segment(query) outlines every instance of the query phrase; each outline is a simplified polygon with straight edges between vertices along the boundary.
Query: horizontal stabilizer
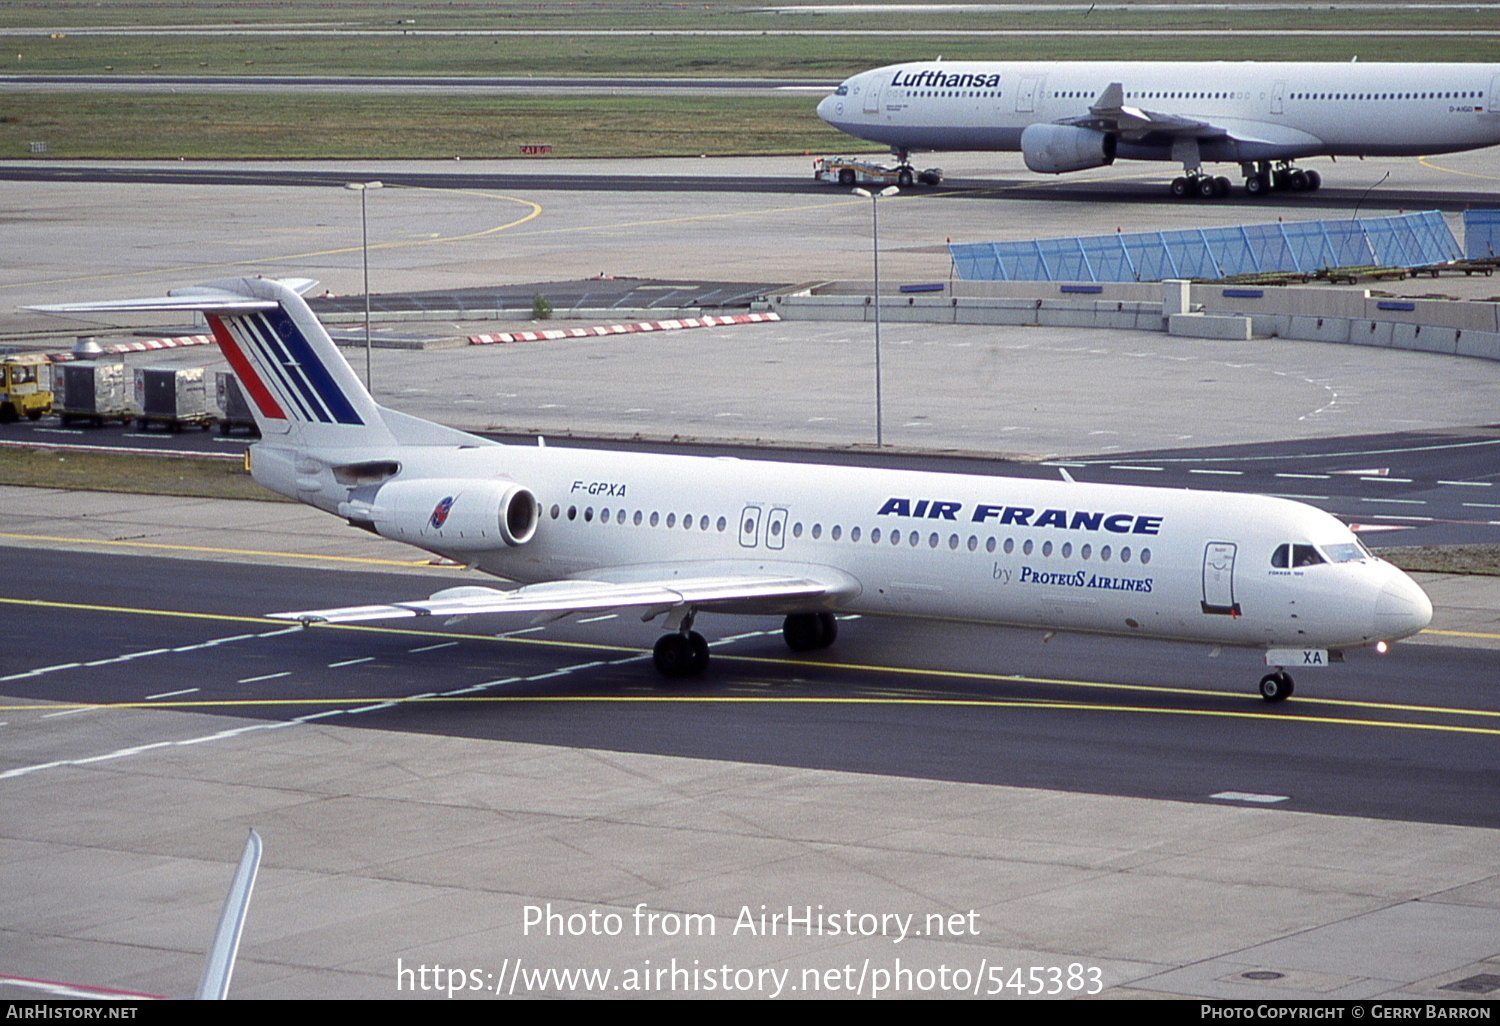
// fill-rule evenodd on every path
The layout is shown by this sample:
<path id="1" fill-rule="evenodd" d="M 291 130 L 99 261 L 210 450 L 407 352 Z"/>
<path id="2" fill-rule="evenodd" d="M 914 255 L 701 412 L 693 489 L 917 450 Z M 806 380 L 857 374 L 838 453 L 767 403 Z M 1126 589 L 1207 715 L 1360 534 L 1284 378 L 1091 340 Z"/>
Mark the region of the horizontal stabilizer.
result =
<path id="1" fill-rule="evenodd" d="M 227 279 L 172 291 L 167 296 L 32 306 L 23 309 L 53 314 L 115 312 L 194 311 L 221 313 L 245 312 L 272 309 L 279 305 L 275 300 L 253 296 L 246 286 L 246 279 Z M 315 279 L 282 279 L 278 283 L 303 296 L 319 284 Z"/>

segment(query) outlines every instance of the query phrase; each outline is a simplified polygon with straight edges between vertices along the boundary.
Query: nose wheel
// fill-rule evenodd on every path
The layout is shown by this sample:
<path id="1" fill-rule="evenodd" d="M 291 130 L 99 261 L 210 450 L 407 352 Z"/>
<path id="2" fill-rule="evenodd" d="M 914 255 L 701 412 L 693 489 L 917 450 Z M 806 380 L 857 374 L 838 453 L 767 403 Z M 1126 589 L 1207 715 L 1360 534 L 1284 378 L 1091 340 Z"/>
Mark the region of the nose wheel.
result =
<path id="1" fill-rule="evenodd" d="M 1283 669 L 1267 675 L 1260 680 L 1259 690 L 1262 697 L 1266 702 L 1275 703 L 1283 701 L 1292 695 L 1294 690 L 1294 684 L 1292 679 Z"/>

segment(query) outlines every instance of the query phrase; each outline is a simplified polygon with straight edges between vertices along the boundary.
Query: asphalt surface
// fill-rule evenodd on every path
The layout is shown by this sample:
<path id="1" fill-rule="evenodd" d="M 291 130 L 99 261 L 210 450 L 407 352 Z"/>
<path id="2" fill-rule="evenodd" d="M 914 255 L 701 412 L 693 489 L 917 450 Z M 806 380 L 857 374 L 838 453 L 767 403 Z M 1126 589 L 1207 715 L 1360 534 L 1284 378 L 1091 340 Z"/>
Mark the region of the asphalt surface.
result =
<path id="1" fill-rule="evenodd" d="M 380 180 L 387 185 L 429 189 L 538 190 L 562 192 L 741 193 L 827 194 L 832 186 L 810 178 L 745 174 L 726 177 L 689 173 L 584 174 L 548 170 L 543 159 L 527 170 L 493 175 L 470 171 L 380 172 Z M 0 181 L 71 182 L 124 185 L 161 184 L 311 187 L 326 188 L 371 178 L 364 171 L 268 170 L 27 164 L 0 166 Z M 949 177 L 938 187 L 915 187 L 919 194 L 955 200 L 1162 206 L 1165 199 L 1165 183 L 1117 182 L 1101 185 L 1081 180 L 1062 179 L 1043 191 L 1035 178 L 989 178 Z M 1357 212 L 1391 208 L 1456 212 L 1490 202 L 1488 191 L 1479 185 L 1471 192 L 1363 184 L 1355 188 L 1336 181 L 1327 183 L 1318 193 L 1279 198 L 1275 201 L 1297 209 Z M 1210 201 L 1176 201 L 1176 205 L 1253 221 L 1262 219 L 1270 203 L 1236 189 L 1228 198 Z M 942 165 L 944 154 L 928 155 L 921 165 Z"/>
<path id="2" fill-rule="evenodd" d="M 792 657 L 772 619 L 709 616 L 698 622 L 715 649 L 708 675 L 688 686 L 665 685 L 650 665 L 648 647 L 658 631 L 629 617 L 595 616 L 498 639 L 486 632 L 505 625 L 288 630 L 284 622 L 246 622 L 246 613 L 417 597 L 422 588 L 408 576 L 245 566 L 236 571 L 233 591 L 192 561 L 41 551 L 27 556 L 27 575 L 1 584 L 8 633 L 49 643 L 0 653 L 0 684 L 11 697 L 105 710 L 135 703 L 263 720 L 335 713 L 342 725 L 460 737 L 1193 802 L 1214 802 L 1224 792 L 1261 794 L 1281 809 L 1500 828 L 1493 720 L 1500 712 L 1500 652 L 1399 644 L 1385 657 L 1353 652 L 1347 664 L 1300 676 L 1299 694 L 1284 706 L 1266 707 L 1253 688 L 1264 669 L 1255 653 L 1228 652 L 1211 659 L 1206 648 L 914 622 L 844 620 L 837 646 L 813 659 Z M 5 749 L 0 770 L 31 764 L 37 757 L 24 742 Z"/>

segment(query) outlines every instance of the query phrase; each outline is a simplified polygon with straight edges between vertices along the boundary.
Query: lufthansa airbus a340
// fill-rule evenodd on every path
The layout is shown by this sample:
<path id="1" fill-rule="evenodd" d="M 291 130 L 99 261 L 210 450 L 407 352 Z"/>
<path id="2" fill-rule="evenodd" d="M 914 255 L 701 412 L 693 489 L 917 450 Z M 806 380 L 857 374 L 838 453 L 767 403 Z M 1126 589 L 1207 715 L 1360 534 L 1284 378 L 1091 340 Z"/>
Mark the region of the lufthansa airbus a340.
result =
<path id="1" fill-rule="evenodd" d="M 1204 163 L 1238 163 L 1247 193 L 1261 195 L 1273 190 L 1313 191 L 1322 183 L 1318 171 L 1298 169 L 1293 161 L 1316 156 L 1405 156 L 1472 150 L 1500 144 L 1500 64 L 1174 62 L 961 62 L 927 61 L 886 66 L 849 77 L 816 108 L 825 122 L 851 135 L 889 146 L 910 181 L 909 154 L 925 150 L 1019 151 L 1032 172 L 1061 173 L 1109 165 L 1117 158 L 1180 162 L 1184 172 L 1170 184 L 1173 196 L 1214 198 L 1229 194 L 1231 182 L 1204 171 Z"/>
<path id="2" fill-rule="evenodd" d="M 1369 553 L 1345 525 L 1323 511 L 1290 500 L 1252 495 L 860 468 L 500 444 L 378 406 L 300 295 L 315 283 L 252 278 L 221 281 L 150 299 L 34 308 L 56 312 L 200 310 L 251 400 L 263 439 L 251 447 L 251 473 L 259 483 L 383 536 L 420 547 L 521 586 L 450 588 L 418 601 L 272 614 L 308 624 L 414 617 L 512 614 L 549 619 L 583 611 L 625 609 L 662 623 L 654 664 L 669 678 L 696 675 L 708 665 L 709 645 L 692 626 L 699 615 L 718 612 L 780 616 L 787 645 L 801 653 L 833 644 L 838 612 L 956 620 L 1264 649 L 1268 668 L 1259 690 L 1268 701 L 1284 700 L 1293 690 L 1286 666 L 1324 666 L 1345 649 L 1383 644 L 1419 632 L 1432 618 L 1429 598 L 1404 572 Z"/>

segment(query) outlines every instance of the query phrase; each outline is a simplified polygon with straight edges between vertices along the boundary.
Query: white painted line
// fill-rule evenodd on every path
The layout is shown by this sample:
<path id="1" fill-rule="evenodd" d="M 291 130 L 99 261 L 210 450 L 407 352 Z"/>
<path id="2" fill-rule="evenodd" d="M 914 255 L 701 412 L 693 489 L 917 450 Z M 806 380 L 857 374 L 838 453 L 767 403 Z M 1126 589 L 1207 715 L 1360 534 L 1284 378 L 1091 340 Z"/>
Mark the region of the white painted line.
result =
<path id="1" fill-rule="evenodd" d="M 1452 481 L 1439 479 L 1436 484 L 1442 485 L 1476 487 L 1488 487 L 1492 486 L 1493 482 L 1468 481 Z"/>
<path id="2" fill-rule="evenodd" d="M 1493 508 L 1500 509 L 1500 504 L 1472 503 L 1462 503 L 1462 506 L 1468 508 Z"/>
<path id="3" fill-rule="evenodd" d="M 1383 476 L 1376 477 L 1364 476 L 1357 478 L 1362 481 L 1389 483 L 1412 483 L 1412 479 L 1408 479 Z"/>
<path id="4" fill-rule="evenodd" d="M 1276 473 L 1274 476 L 1278 478 L 1324 480 L 1329 479 L 1331 475 L 1323 474 Z"/>
<path id="5" fill-rule="evenodd" d="M 350 715 L 362 713 L 393 707 L 399 703 L 393 701 L 389 701 L 374 705 L 356 708 L 348 710 Z"/>
<path id="6" fill-rule="evenodd" d="M 235 683 L 241 684 L 245 684 L 280 678 L 291 675 L 291 671 L 285 671 L 276 673 L 239 680 Z"/>
<path id="7" fill-rule="evenodd" d="M 1290 800 L 1289 796 L 1229 791 L 1212 794 L 1211 798 L 1229 801 L 1237 801 L 1266 804 L 1270 804 Z"/>
<path id="8" fill-rule="evenodd" d="M 372 656 L 353 659 L 327 664 L 328 668 L 337 668 L 372 661 L 376 658 Z"/>
<path id="9" fill-rule="evenodd" d="M 116 663 L 129 661 L 134 659 L 163 654 L 174 651 L 170 649 L 154 649 L 134 653 L 130 653 L 120 656 L 92 661 L 82 664 L 86 667 L 94 667 Z"/>
<path id="10" fill-rule="evenodd" d="M 1234 476 L 1242 476 L 1244 472 L 1236 470 L 1200 469 L 1191 469 L 1187 472 L 1191 474 L 1215 475 Z"/>
<path id="11" fill-rule="evenodd" d="M 1109 469 L 1116 470 L 1133 471 L 1160 472 L 1165 469 L 1161 467 L 1144 466 L 1126 465 L 1110 465 Z"/>
<path id="12" fill-rule="evenodd" d="M 531 633 L 544 630 L 546 626 L 538 626 L 502 633 L 495 636 L 501 639 L 509 637 Z"/>
<path id="13" fill-rule="evenodd" d="M 577 620 L 576 623 L 583 624 L 606 621 L 617 618 L 619 614 L 606 614 L 604 615 Z"/>
<path id="14" fill-rule="evenodd" d="M 1413 500 L 1369 497 L 1359 497 L 1360 501 L 1384 503 L 1427 505 L 1426 501 L 1422 500 Z"/>
<path id="15" fill-rule="evenodd" d="M 149 701 L 154 700 L 179 696 L 197 692 L 201 689 L 195 687 L 176 691 L 151 695 L 146 696 L 145 700 Z"/>
<path id="16" fill-rule="evenodd" d="M 87 711 L 98 707 L 79 707 L 58 712 L 45 714 L 40 718 L 53 718 L 65 716 L 80 712 Z"/>
<path id="17" fill-rule="evenodd" d="M 1267 493 L 1272 497 L 1278 497 L 1296 500 L 1317 502 L 1326 501 L 1332 501 L 1329 496 L 1289 493 Z"/>
<path id="18" fill-rule="evenodd" d="M 410 653 L 421 653 L 455 646 L 460 643 L 456 641 L 440 643 L 407 650 Z"/>

